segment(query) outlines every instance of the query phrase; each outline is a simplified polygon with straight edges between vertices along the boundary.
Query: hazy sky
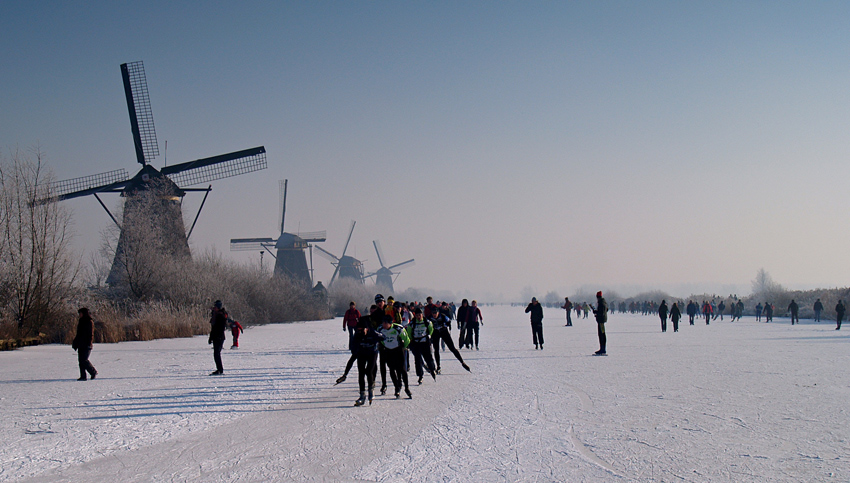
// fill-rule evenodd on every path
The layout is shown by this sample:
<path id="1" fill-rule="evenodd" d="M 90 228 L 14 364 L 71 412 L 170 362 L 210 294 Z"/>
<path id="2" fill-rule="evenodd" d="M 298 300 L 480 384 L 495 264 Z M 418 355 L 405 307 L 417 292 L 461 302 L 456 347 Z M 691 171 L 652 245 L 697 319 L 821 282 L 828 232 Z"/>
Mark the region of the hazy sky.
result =
<path id="1" fill-rule="evenodd" d="M 0 141 L 4 152 L 39 145 L 59 180 L 122 168 L 137 172 L 119 64 L 143 60 L 161 152 L 167 139 L 170 164 L 261 145 L 266 146 L 270 169 L 216 182 L 190 242 L 195 252 L 211 247 L 233 258 L 258 263 L 258 253 L 229 253 L 230 237 L 277 236 L 278 180 L 289 178 L 287 231 L 328 230 L 327 250 L 340 255 L 351 219 L 358 221 L 348 253 L 364 260 L 369 271 L 378 267 L 371 240 L 380 240 L 389 263 L 417 259 L 397 280 L 398 287 L 444 288 L 475 297 L 517 296 L 524 287 L 567 294 L 581 286 L 685 289 L 746 290 L 761 266 L 788 287 L 846 286 L 850 269 L 847 179 L 850 174 L 850 2 L 49 2 L 3 1 L 0 5 Z M 79 251 L 95 248 L 110 220 L 92 196 L 65 202 L 73 210 Z M 183 211 L 191 223 L 202 195 L 189 194 Z M 328 281 L 333 267 L 315 256 L 317 279 Z M 119 204 L 118 195 L 105 195 L 112 207 Z"/>

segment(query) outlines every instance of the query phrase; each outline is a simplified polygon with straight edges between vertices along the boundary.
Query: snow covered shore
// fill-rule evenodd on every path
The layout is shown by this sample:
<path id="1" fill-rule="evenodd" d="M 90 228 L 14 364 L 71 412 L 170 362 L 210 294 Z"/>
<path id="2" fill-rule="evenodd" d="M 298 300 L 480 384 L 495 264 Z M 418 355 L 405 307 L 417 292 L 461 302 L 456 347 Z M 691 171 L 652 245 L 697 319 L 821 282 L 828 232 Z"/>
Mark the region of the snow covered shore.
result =
<path id="1" fill-rule="evenodd" d="M 482 307 L 486 325 L 481 329 L 481 351 L 461 351 L 473 371 L 467 374 L 450 354 L 443 354 L 443 375 L 413 388 L 413 400 L 378 397 L 372 406 L 356 408 L 356 368 L 345 384 L 333 386 L 347 359 L 347 340 L 337 320 L 249 328 L 240 340 L 241 349 L 224 352 L 225 376 L 211 377 L 212 352 L 204 337 L 95 346 L 91 359 L 100 373 L 96 381 L 78 382 L 75 353 L 68 346 L 48 345 L 0 353 L 0 425 L 4 443 L 0 449 L 0 481 L 459 481 L 690 481 L 695 482 L 850 481 L 850 374 L 850 334 L 834 330 L 834 322 L 790 326 L 786 318 L 767 324 L 753 321 L 684 324 L 679 333 L 661 333 L 658 318 L 612 314 L 608 324 L 608 357 L 590 356 L 597 349 L 595 324 L 590 317 L 565 328 L 563 311 L 546 309 L 544 351 L 534 351 L 527 316 L 520 307 Z"/>

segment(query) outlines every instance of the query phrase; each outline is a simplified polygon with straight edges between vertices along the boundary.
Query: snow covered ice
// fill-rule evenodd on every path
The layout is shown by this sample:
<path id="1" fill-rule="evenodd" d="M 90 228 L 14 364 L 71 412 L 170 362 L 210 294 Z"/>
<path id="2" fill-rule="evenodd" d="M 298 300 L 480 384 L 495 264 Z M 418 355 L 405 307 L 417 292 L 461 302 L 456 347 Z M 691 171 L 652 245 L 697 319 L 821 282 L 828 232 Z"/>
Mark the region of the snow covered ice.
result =
<path id="1" fill-rule="evenodd" d="M 659 318 L 611 313 L 607 326 L 609 358 L 591 357 L 598 347 L 594 319 L 579 319 L 565 328 L 563 310 L 545 309 L 545 350 L 535 352 L 524 307 L 482 307 L 481 351 L 461 351 L 473 372 L 468 374 L 449 353 L 442 353 L 442 375 L 412 386 L 413 400 L 377 396 L 372 406 L 352 407 L 358 393 L 355 367 L 347 381 L 334 387 L 348 357 L 346 337 L 339 320 L 265 326 L 246 329 L 238 350 L 224 350 L 224 376 L 208 377 L 214 367 L 207 337 L 96 345 L 90 358 L 100 373 L 95 381 L 79 382 L 75 354 L 69 346 L 50 345 L 0 353 L 0 401 L 3 444 L 0 448 L 0 481 L 487 481 L 614 481 L 755 482 L 850 481 L 850 426 L 846 407 L 850 398 L 848 335 L 826 322 L 790 326 L 786 318 L 767 324 L 754 321 L 682 324 L 678 333 L 661 333 Z"/>

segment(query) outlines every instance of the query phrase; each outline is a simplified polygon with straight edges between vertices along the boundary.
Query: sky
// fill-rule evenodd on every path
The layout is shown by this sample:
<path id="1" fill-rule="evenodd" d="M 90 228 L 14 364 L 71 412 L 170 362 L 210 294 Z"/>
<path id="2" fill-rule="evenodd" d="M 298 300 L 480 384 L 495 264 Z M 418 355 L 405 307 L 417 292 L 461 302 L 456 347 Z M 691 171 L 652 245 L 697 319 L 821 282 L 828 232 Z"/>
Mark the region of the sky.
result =
<path id="1" fill-rule="evenodd" d="M 229 238 L 278 236 L 279 180 L 288 179 L 287 231 L 328 230 L 324 248 L 340 256 L 351 220 L 357 221 L 348 254 L 363 260 L 369 272 L 379 268 L 371 240 L 379 240 L 389 264 L 415 258 L 396 280 L 397 289 L 412 287 L 440 289 L 483 299 L 516 299 L 521 294 L 555 291 L 564 296 L 582 288 L 612 288 L 625 293 L 660 287 L 682 297 L 702 290 L 745 294 L 760 267 L 787 288 L 846 287 L 850 264 L 846 185 L 850 147 L 850 2 L 370 2 L 43 2 L 3 1 L 0 8 L 0 147 L 7 160 L 15 150 L 39 147 L 57 180 L 121 169 L 137 172 L 119 64 L 143 60 L 160 149 L 155 168 L 261 145 L 268 153 L 269 169 L 215 182 L 189 243 L 195 254 L 209 249 L 245 263 L 259 263 L 259 253 L 229 252 Z M 85 261 L 111 222 L 93 197 L 65 201 L 74 215 L 75 249 Z M 188 194 L 183 215 L 192 222 L 203 195 Z M 314 256 L 315 278 L 327 282 L 334 267 Z M 105 202 L 117 209 L 120 197 L 105 194 Z"/>

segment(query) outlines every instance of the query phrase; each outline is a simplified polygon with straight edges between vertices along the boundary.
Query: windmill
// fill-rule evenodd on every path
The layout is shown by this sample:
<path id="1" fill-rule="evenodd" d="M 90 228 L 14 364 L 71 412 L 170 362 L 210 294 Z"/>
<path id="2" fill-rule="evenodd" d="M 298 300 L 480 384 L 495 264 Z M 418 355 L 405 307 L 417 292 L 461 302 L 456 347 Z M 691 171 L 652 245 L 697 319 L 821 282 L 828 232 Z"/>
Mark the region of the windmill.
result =
<path id="1" fill-rule="evenodd" d="M 40 202 L 51 202 L 91 195 L 95 197 L 121 231 L 107 283 L 111 284 L 125 280 L 131 255 L 132 235 L 127 228 L 142 225 L 154 232 L 149 235 L 160 241 L 157 250 L 173 256 L 190 258 L 188 242 L 211 188 L 182 188 L 177 185 L 191 186 L 267 168 L 266 151 L 263 146 L 164 167 L 158 171 L 150 163 L 159 153 L 143 63 L 139 61 L 120 65 L 137 161 L 143 168 L 131 178 L 123 168 L 99 174 L 55 182 L 51 186 L 51 197 Z M 189 191 L 201 191 L 206 193 L 187 235 L 182 216 L 182 199 Z M 98 193 L 119 193 L 124 199 L 122 226 L 100 198 Z M 145 200 L 143 194 L 153 194 L 156 199 L 152 202 Z"/>
<path id="2" fill-rule="evenodd" d="M 230 243 L 231 251 L 249 251 L 266 250 L 272 255 L 272 248 L 276 249 L 274 275 L 279 276 L 286 275 L 305 284 L 312 286 L 312 266 L 308 269 L 305 250 L 312 247 L 310 243 L 326 241 L 326 231 L 293 234 L 284 231 L 285 224 L 286 202 L 288 180 L 284 180 L 280 182 L 281 210 L 280 234 L 277 239 L 267 238 L 249 238 L 231 239 Z"/>
<path id="3" fill-rule="evenodd" d="M 363 269 L 363 265 L 361 261 L 346 254 L 356 222 L 352 219 L 349 235 L 342 252 L 342 256 L 338 257 L 317 245 L 316 247 L 319 251 L 320 255 L 327 259 L 336 267 L 328 286 L 329 289 L 338 275 L 341 278 L 347 278 L 355 280 L 362 284 L 364 279 Z"/>
<path id="4" fill-rule="evenodd" d="M 393 269 L 398 269 L 411 266 L 415 263 L 414 258 L 388 267 L 384 263 L 385 258 L 382 251 L 380 243 L 376 240 L 373 243 L 381 268 L 375 272 L 370 273 L 365 276 L 367 278 L 374 276 L 376 277 L 376 285 L 380 285 L 388 287 L 390 292 L 394 292 L 393 284 L 401 272 L 393 272 Z"/>

